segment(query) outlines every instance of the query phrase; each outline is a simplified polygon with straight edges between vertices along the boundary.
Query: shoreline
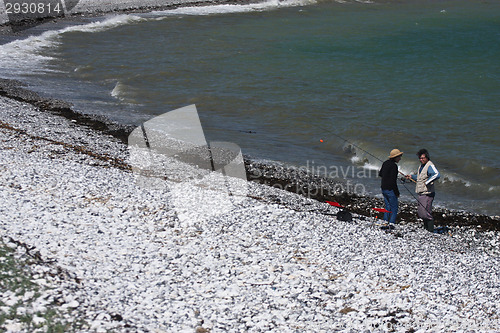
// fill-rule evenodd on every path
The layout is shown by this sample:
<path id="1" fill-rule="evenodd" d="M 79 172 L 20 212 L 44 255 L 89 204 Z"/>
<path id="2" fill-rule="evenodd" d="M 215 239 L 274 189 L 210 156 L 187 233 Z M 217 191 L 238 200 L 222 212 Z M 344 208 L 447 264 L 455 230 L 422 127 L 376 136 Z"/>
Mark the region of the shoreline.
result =
<path id="1" fill-rule="evenodd" d="M 94 2 L 90 0 L 86 1 L 80 1 L 69 12 L 62 15 L 51 15 L 25 18 L 21 17 L 14 21 L 10 21 L 6 13 L 2 14 L 7 17 L 4 21 L 0 21 L 0 34 L 14 34 L 25 29 L 49 22 L 66 21 L 76 21 L 85 18 L 101 17 L 108 14 L 119 14 L 146 13 L 154 11 L 159 11 L 168 10 L 185 7 L 210 6 L 217 5 L 234 5 L 253 4 L 263 2 L 260 0 L 168 0 L 164 1 L 154 0 L 146 1 L 142 3 L 137 3 L 137 1 L 116 1 L 107 3 L 103 3 L 98 1 Z M 8 31 L 11 28 L 18 31 Z M 85 2 L 85 4 L 80 3 Z"/>
<path id="2" fill-rule="evenodd" d="M 60 315 L 64 331 L 85 332 L 327 332 L 332 330 L 353 331 L 499 331 L 498 304 L 500 233 L 478 217 L 462 211 L 459 222 L 449 235 L 430 233 L 414 222 L 414 211 L 409 205 L 408 222 L 396 225 L 394 230 L 383 230 L 376 219 L 360 215 L 355 210 L 380 205 L 380 200 L 342 194 L 309 198 L 291 193 L 324 185 L 323 180 L 298 170 L 245 159 L 249 190 L 240 202 L 233 198 L 231 211 L 218 201 L 217 192 L 184 183 L 166 182 L 169 190 L 144 189 L 137 184 L 128 161 L 127 136 L 133 128 L 119 125 L 101 117 L 78 114 L 68 102 L 45 97 L 26 89 L 22 82 L 4 79 L 0 83 L 0 243 L 11 249 L 17 258 L 27 258 L 21 265 L 31 272 L 30 279 L 41 288 L 36 293 L 16 290 L 0 290 L 0 317 L 8 312 L 15 315 L 0 325 L 0 331 L 47 331 L 42 309 L 53 306 Z M 354 220 L 347 222 L 336 218 L 339 209 L 322 202 L 332 198 L 351 209 Z M 23 313 L 35 318 L 31 322 L 22 320 Z M 288 192 L 274 187 L 286 187 Z"/>
<path id="3" fill-rule="evenodd" d="M 384 208 L 384 201 L 375 197 L 361 196 L 354 193 L 339 193 L 333 189 L 339 182 L 319 178 L 309 174 L 305 174 L 293 168 L 286 170 L 275 165 L 267 165 L 244 156 L 247 170 L 247 178 L 259 183 L 284 189 L 322 202 L 335 200 L 352 212 L 367 216 L 375 215 L 371 208 Z M 119 139 L 126 145 L 128 136 L 135 127 L 116 123 L 102 116 L 83 114 L 74 111 L 68 102 L 42 96 L 37 93 L 25 88 L 24 83 L 20 81 L 0 78 L 0 95 L 8 97 L 18 101 L 25 102 L 57 115 L 61 115 L 77 123 L 113 136 Z M 69 15 L 61 17 L 49 18 L 45 21 L 78 21 L 85 18 L 100 17 L 108 14 L 127 13 L 140 13 L 184 7 L 205 6 L 224 4 L 249 4 L 263 2 L 258 0 L 186 0 L 154 1 L 147 5 L 139 5 L 133 2 L 128 2 L 125 7 L 119 8 L 120 3 L 111 3 L 106 10 L 106 6 L 98 2 L 94 3 L 90 0 L 94 9 L 88 8 L 84 10 L 77 5 Z M 433 211 L 436 226 L 476 226 L 481 230 L 500 230 L 500 216 L 493 216 L 462 210 L 453 210 L 434 206 Z M 416 221 L 417 204 L 413 202 L 400 202 L 400 209 L 397 219 L 409 222 Z M 10 27 L 10 22 L 0 24 L 0 36 L 2 33 L 2 27 Z M 33 23 L 29 20 L 16 23 L 29 25 Z M 3 31 L 8 35 L 16 37 L 16 33 Z"/>
<path id="4" fill-rule="evenodd" d="M 331 201 L 337 202 L 344 206 L 346 210 L 367 217 L 377 215 L 371 208 L 384 208 L 384 201 L 374 197 L 362 196 L 352 193 L 335 191 L 336 185 L 341 184 L 334 180 L 324 179 L 295 168 L 285 168 L 275 165 L 267 164 L 244 157 L 248 181 L 250 181 L 285 190 L 320 202 Z M 43 97 L 38 94 L 23 87 L 23 83 L 15 80 L 0 79 L 0 95 L 35 106 L 46 112 L 62 116 L 78 124 L 102 133 L 110 135 L 116 138 L 126 145 L 128 136 L 135 127 L 115 123 L 101 116 L 85 115 L 72 110 L 71 105 L 64 101 Z M 436 227 L 441 226 L 453 227 L 462 226 L 475 226 L 478 230 L 489 231 L 500 231 L 500 218 L 466 211 L 455 211 L 444 208 L 434 207 L 433 212 Z M 398 221 L 405 223 L 416 223 L 416 218 L 417 203 L 401 202 L 398 214 Z"/>
<path id="5" fill-rule="evenodd" d="M 126 163 L 128 150 L 120 140 L 63 117 L 5 97 L 0 97 L 1 124 L 0 129 L 0 198 L 0 233 L 2 242 L 20 257 L 28 258 L 33 281 L 46 288 L 39 296 L 0 290 L 0 313 L 17 309 L 5 305 L 20 299 L 23 312 L 38 314 L 41 300 L 57 308 L 65 325 L 77 332 L 134 331 L 205 332 L 288 331 L 293 330 L 317 332 L 338 329 L 407 331 L 464 329 L 480 331 L 498 330 L 498 282 L 500 234 L 495 231 L 478 233 L 475 227 L 457 227 L 449 234 L 433 234 L 412 223 L 396 225 L 394 230 L 382 230 L 378 221 L 355 214 L 349 223 L 336 218 L 338 209 L 321 202 L 267 186 L 248 181 L 248 193 L 227 212 L 219 203 L 216 192 L 188 184 L 165 181 L 171 189 L 154 190 L 138 186 Z M 0 326 L 8 331 L 31 331 L 17 316 Z"/>

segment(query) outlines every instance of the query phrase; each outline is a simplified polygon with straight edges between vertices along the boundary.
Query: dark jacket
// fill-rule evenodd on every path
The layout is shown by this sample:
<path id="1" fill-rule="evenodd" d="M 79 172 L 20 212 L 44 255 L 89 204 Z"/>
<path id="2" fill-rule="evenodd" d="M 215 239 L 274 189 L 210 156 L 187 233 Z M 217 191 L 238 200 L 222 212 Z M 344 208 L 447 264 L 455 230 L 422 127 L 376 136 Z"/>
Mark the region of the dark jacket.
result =
<path id="1" fill-rule="evenodd" d="M 397 184 L 398 171 L 398 167 L 395 161 L 390 159 L 384 162 L 379 172 L 379 176 L 382 177 L 381 186 L 382 190 L 393 190 L 396 196 L 400 196 L 399 190 Z"/>

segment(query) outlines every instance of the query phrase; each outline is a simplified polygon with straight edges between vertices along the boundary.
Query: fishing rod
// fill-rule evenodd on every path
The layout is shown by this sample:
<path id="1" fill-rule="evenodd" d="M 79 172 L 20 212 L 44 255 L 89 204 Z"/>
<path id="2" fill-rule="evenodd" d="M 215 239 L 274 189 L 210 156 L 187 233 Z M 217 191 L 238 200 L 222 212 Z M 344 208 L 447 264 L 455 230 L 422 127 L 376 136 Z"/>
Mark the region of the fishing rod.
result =
<path id="1" fill-rule="evenodd" d="M 312 125 L 315 127 L 319 128 L 344 141 L 355 147 L 360 150 L 379 161 L 383 163 L 384 161 L 378 157 L 374 155 L 368 151 L 355 144 L 349 140 L 334 132 L 329 129 L 324 127 L 320 125 Z M 405 183 L 405 179 L 407 179 L 405 174 L 398 169 L 398 173 L 404 176 L 405 176 L 405 177 L 402 181 L 402 183 L 405 188 L 408 192 L 418 203 L 420 205 L 428 212 L 431 213 L 418 199 L 406 186 Z M 257 132 L 250 131 L 246 131 L 238 130 L 239 132 L 250 133 L 255 133 Z M 416 184 L 417 183 L 414 179 L 410 178 L 407 178 Z M 319 141 L 323 142 L 323 139 Z"/>
<path id="2" fill-rule="evenodd" d="M 318 125 L 313 125 L 339 138 L 345 142 L 346 142 L 360 150 L 379 161 L 383 163 L 384 161 L 379 158 L 366 150 L 362 148 L 345 138 L 322 126 Z M 418 199 L 411 190 L 407 188 L 405 184 L 405 179 L 402 180 L 402 183 L 405 188 L 408 192 L 418 203 L 421 207 L 422 206 L 430 215 L 431 213 Z M 402 172 L 398 170 L 398 172 L 406 177 L 406 175 Z M 417 183 L 414 179 L 410 178 L 409 178 L 412 182 Z M 323 142 L 323 139 L 319 141 Z"/>
<path id="3" fill-rule="evenodd" d="M 372 154 L 366 150 L 357 145 L 334 132 L 325 128 L 321 126 L 317 125 L 317 127 L 322 129 L 337 137 L 353 146 L 383 163 L 384 161 L 382 160 L 378 157 Z M 399 169 L 398 172 L 406 177 L 406 175 L 402 172 Z M 411 178 L 408 178 L 415 183 L 417 182 Z M 321 142 L 323 141 L 321 140 L 320 140 Z"/>

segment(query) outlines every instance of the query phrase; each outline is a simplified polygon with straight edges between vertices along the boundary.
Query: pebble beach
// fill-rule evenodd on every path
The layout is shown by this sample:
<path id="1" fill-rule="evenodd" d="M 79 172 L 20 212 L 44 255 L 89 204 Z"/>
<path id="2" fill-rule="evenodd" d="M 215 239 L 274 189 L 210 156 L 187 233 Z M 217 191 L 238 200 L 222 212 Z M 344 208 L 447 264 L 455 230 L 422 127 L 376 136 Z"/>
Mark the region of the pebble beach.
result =
<path id="1" fill-rule="evenodd" d="M 189 183 L 174 183 L 164 179 L 165 190 L 140 187 L 131 169 L 124 131 L 108 127 L 96 129 L 98 122 L 65 115 L 67 106 L 50 101 L 54 112 L 47 112 L 47 100 L 12 97 L 13 93 L 1 93 L 0 102 L 0 235 L 5 246 L 12 250 L 16 258 L 30 258 L 29 269 L 34 283 L 42 287 L 43 293 L 23 294 L 10 290 L 0 290 L 0 315 L 5 314 L 13 304 L 24 303 L 16 311 L 35 315 L 54 304 L 71 331 L 84 332 L 401 332 L 500 332 L 498 296 L 500 289 L 500 236 L 496 230 L 482 230 L 473 225 L 456 225 L 448 234 L 429 233 L 414 221 L 399 224 L 392 230 L 381 229 L 381 220 L 353 212 L 353 221 L 339 221 L 336 216 L 339 209 L 323 202 L 254 182 L 248 182 L 245 194 L 227 212 L 216 202 L 203 206 L 203 201 L 218 196 L 212 190 Z M 73 10 L 87 15 L 118 10 L 137 10 L 137 4 L 117 2 L 111 7 L 98 7 L 99 2 L 81 1 Z M 34 327 L 16 318 L 1 323 L 0 330 L 8 332 L 43 332 L 47 330 L 41 318 Z M 180 215 L 179 202 L 186 202 L 185 210 L 203 207 L 203 214 Z"/>
<path id="2" fill-rule="evenodd" d="M 381 331 L 441 331 L 494 332 L 499 330 L 497 294 L 499 287 L 499 237 L 497 231 L 478 232 L 473 228 L 456 228 L 452 235 L 431 234 L 415 224 L 399 225 L 390 232 L 381 230 L 376 219 L 355 215 L 351 223 L 336 220 L 337 209 L 326 204 L 263 185 L 250 183 L 248 195 L 232 211 L 209 218 L 179 219 L 171 205 L 175 200 L 169 192 L 146 190 L 137 186 L 132 173 L 124 167 L 127 156 L 126 146 L 115 138 L 78 125 L 68 119 L 43 112 L 32 106 L 5 98 L 0 100 L 2 119 L 0 146 L 1 160 L 1 232 L 3 241 L 19 255 L 39 258 L 32 268 L 36 282 L 49 288 L 32 304 L 58 303 L 68 321 L 82 320 L 86 323 L 76 331 L 103 332 L 110 331 L 151 332 L 219 332 L 274 331 L 278 332 Z M 204 196 L 203 190 L 186 183 L 183 190 L 187 200 Z M 8 332 L 27 331 L 21 322 L 9 321 L 2 326 Z M 1 294 L 3 304 L 13 303 L 18 296 L 8 291 Z M 35 307 L 24 311 L 38 311 Z"/>

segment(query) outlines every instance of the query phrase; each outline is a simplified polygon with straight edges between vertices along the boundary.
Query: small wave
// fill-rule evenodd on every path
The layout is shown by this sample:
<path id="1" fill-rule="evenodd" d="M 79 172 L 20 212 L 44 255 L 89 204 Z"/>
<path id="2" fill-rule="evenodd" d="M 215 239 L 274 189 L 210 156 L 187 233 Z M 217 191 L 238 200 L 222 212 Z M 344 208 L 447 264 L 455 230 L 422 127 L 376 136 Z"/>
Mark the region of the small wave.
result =
<path id="1" fill-rule="evenodd" d="M 500 186 L 490 186 L 488 189 L 489 192 L 500 192 Z"/>
<path id="2" fill-rule="evenodd" d="M 81 72 L 86 70 L 93 69 L 93 67 L 89 65 L 85 66 L 77 66 L 74 70 L 74 72 Z"/>
<path id="3" fill-rule="evenodd" d="M 379 170 L 382 163 L 372 156 L 368 154 L 359 147 L 357 143 L 356 145 L 349 143 L 345 143 L 343 147 L 344 152 L 352 155 L 350 159 L 351 163 L 355 165 L 358 165 L 367 170 Z"/>
<path id="4" fill-rule="evenodd" d="M 0 49 L 0 62 L 3 68 L 9 71 L 9 74 L 21 74 L 29 70 L 32 72 L 41 72 L 45 70 L 45 66 L 41 65 L 52 59 L 52 57 L 42 55 L 39 53 L 41 49 L 53 47 L 57 42 L 54 38 L 58 33 L 53 31 L 48 31 L 39 36 L 31 36 L 22 40 L 16 40 L 4 45 Z"/>
<path id="5" fill-rule="evenodd" d="M 174 15 L 192 15 L 194 16 L 209 15 L 239 13 L 270 10 L 285 7 L 292 7 L 309 5 L 314 4 L 318 1 L 314 0 L 271 0 L 268 1 L 245 5 L 228 4 L 205 6 L 183 7 L 171 10 L 157 11 L 151 13 L 150 16 L 160 16 L 162 17 Z"/>
<path id="6" fill-rule="evenodd" d="M 362 162 L 360 157 L 356 155 L 351 158 L 351 162 L 354 164 Z"/>
<path id="7" fill-rule="evenodd" d="M 8 74 L 21 75 L 27 73 L 41 73 L 51 71 L 47 66 L 48 62 L 54 57 L 42 54 L 43 50 L 52 49 L 58 46 L 60 42 L 59 40 L 62 35 L 69 32 L 98 32 L 134 22 L 140 21 L 145 19 L 138 16 L 130 15 L 119 15 L 100 21 L 82 25 L 76 25 L 57 30 L 52 30 L 46 31 L 37 36 L 31 36 L 27 38 L 13 41 L 3 45 L 0 49 L 0 62 L 2 66 L 7 72 L 1 74 Z"/>
<path id="8" fill-rule="evenodd" d="M 113 16 L 102 21 L 98 21 L 87 24 L 71 26 L 57 31 L 61 34 L 69 32 L 99 32 L 111 29 L 117 27 L 129 24 L 143 21 L 147 21 L 147 19 L 136 15 L 116 15 L 118 16 Z"/>
<path id="9" fill-rule="evenodd" d="M 134 97 L 134 91 L 132 87 L 122 83 L 122 82 L 118 81 L 115 86 L 110 93 L 111 96 L 123 102 L 133 105 L 140 105 Z"/>
<path id="10" fill-rule="evenodd" d="M 43 50 L 52 49 L 58 46 L 60 37 L 65 33 L 78 32 L 86 32 L 91 33 L 100 32 L 121 26 L 133 23 L 151 20 L 151 16 L 155 19 L 163 19 L 169 16 L 176 15 L 206 15 L 232 13 L 268 10 L 283 7 L 300 6 L 312 4 L 316 3 L 316 0 L 271 0 L 265 2 L 246 5 L 223 5 L 184 7 L 171 10 L 161 11 L 138 15 L 128 15 L 128 14 L 113 16 L 106 19 L 85 24 L 70 26 L 62 29 L 46 31 L 37 36 L 31 36 L 27 38 L 13 41 L 3 45 L 0 50 L 0 62 L 6 72 L 0 74 L 13 75 L 22 75 L 28 73 L 42 73 L 54 70 L 47 69 L 47 64 L 54 58 L 50 56 L 42 54 Z"/>
<path id="11" fill-rule="evenodd" d="M 381 166 L 379 165 L 369 163 L 365 163 L 362 167 L 368 170 L 374 170 L 378 171 L 379 170 Z"/>
<path id="12" fill-rule="evenodd" d="M 441 177 L 440 181 L 443 183 L 450 183 L 461 184 L 466 187 L 471 187 L 473 184 L 469 181 L 468 181 L 457 175 L 450 173 L 443 173 L 441 170 Z"/>
<path id="13" fill-rule="evenodd" d="M 117 82 L 114 88 L 111 92 L 111 96 L 112 96 L 119 99 L 123 100 L 122 95 L 124 90 L 124 86 L 121 82 Z"/>

